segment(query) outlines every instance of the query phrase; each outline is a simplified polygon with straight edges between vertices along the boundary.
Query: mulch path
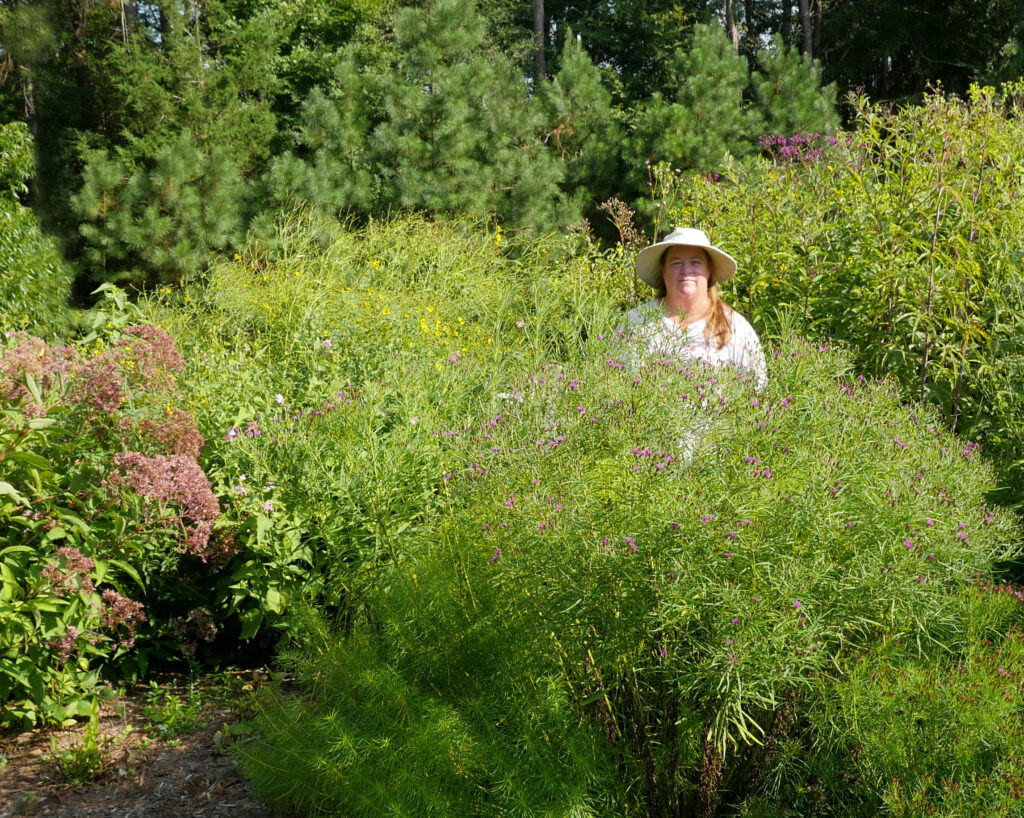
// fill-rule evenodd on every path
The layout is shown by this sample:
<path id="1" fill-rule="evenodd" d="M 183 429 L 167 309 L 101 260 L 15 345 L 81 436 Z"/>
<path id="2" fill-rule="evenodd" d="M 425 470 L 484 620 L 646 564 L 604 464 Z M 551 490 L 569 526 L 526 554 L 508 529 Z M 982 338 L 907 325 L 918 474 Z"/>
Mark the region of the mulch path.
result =
<path id="1" fill-rule="evenodd" d="M 99 779 L 74 787 L 65 780 L 54 752 L 80 743 L 86 726 L 83 722 L 68 728 L 45 728 L 19 733 L 0 733 L 0 818 L 19 816 L 46 816 L 54 818 L 183 818 L 283 818 L 256 799 L 221 746 L 228 727 L 240 718 L 218 695 L 202 696 L 203 708 L 193 730 L 172 740 L 160 740 L 143 713 L 150 687 L 140 685 L 102 707 L 99 732 L 104 736 L 106 766 Z M 188 684 L 178 676 L 159 679 L 162 688 L 188 696 Z"/>

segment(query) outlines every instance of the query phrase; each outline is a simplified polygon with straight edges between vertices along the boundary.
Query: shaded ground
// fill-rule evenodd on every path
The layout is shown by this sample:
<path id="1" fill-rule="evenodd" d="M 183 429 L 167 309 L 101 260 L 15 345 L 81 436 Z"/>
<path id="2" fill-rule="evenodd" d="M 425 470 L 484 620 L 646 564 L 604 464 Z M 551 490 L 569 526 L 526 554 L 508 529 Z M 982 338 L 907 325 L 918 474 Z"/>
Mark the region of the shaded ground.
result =
<path id="1" fill-rule="evenodd" d="M 223 677 L 215 683 L 209 679 L 191 687 L 180 678 L 164 677 L 157 692 L 148 686 L 138 686 L 103 708 L 99 724 L 101 753 L 90 757 L 103 759 L 103 773 L 94 781 L 76 786 L 68 782 L 57 757 L 62 749 L 81 748 L 87 741 L 87 725 L 0 734 L 0 818 L 19 816 L 47 816 L 65 818 L 183 818 L 284 818 L 258 802 L 238 773 L 232 758 L 221 750 L 230 725 L 239 719 L 228 695 Z M 237 693 L 260 679 L 236 674 L 232 681 Z M 161 738 L 179 730 L 186 730 L 180 736 Z M 170 721 L 161 729 L 160 721 Z"/>

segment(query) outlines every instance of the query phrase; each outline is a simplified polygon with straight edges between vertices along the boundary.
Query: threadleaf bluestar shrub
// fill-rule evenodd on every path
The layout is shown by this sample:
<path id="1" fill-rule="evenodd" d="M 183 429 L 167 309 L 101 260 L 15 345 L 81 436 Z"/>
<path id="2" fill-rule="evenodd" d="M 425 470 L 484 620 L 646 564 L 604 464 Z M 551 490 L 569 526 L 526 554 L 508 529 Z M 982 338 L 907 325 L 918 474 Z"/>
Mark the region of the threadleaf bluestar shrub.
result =
<path id="1" fill-rule="evenodd" d="M 1005 639 L 1020 620 L 1019 598 L 1003 592 L 1000 615 L 993 617 L 972 601 L 991 578 L 993 561 L 1013 555 L 1014 521 L 983 503 L 993 477 L 974 449 L 944 434 L 930 412 L 900 406 L 893 388 L 855 377 L 844 354 L 787 340 L 771 360 L 771 384 L 762 395 L 723 372 L 661 361 L 625 366 L 621 343 L 594 339 L 582 353 L 510 379 L 452 439 L 446 454 L 457 463 L 437 478 L 444 509 L 399 551 L 367 598 L 372 617 L 311 653 L 290 657 L 311 697 L 269 699 L 257 724 L 259 739 L 241 750 L 243 765 L 276 804 L 358 814 L 423 808 L 424 749 L 382 755 L 356 751 L 353 736 L 408 746 L 409 732 L 433 735 L 424 707 L 440 708 L 461 727 L 431 745 L 438 758 L 453 758 L 456 746 L 473 758 L 459 766 L 460 808 L 476 814 L 527 812 L 544 804 L 580 814 L 778 814 L 783 807 L 842 809 L 868 815 L 905 797 L 905 789 L 879 787 L 879 776 L 903 774 L 903 786 L 918 786 L 927 767 L 896 764 L 881 735 L 889 722 L 849 718 L 850 686 L 871 666 L 876 674 L 939 673 L 942 668 L 979 668 L 978 631 Z M 331 706 L 361 667 L 392 680 L 352 708 Z M 1013 760 L 1013 737 L 994 752 L 971 756 L 972 773 L 991 777 Z M 419 703 L 388 717 L 397 689 L 399 700 Z M 952 789 L 919 796 L 942 807 Z M 820 749 L 840 731 L 844 740 L 831 753 Z M 450 798 L 441 786 L 427 786 L 432 799 Z M 932 717 L 930 729 L 945 735 L 942 720 Z"/>

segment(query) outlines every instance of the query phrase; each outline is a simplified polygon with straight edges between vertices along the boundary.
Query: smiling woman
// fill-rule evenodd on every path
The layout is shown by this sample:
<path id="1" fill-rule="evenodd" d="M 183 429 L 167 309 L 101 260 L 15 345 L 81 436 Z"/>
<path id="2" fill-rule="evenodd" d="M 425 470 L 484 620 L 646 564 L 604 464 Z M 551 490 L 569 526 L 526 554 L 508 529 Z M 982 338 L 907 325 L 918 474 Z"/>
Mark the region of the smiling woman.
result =
<path id="1" fill-rule="evenodd" d="M 639 348 L 644 354 L 706 363 L 716 366 L 730 366 L 752 378 L 757 391 L 761 391 L 767 383 L 765 360 L 758 336 L 749 321 L 718 298 L 718 284 L 734 276 L 737 264 L 731 256 L 713 245 L 703 231 L 692 228 L 676 228 L 663 240 L 640 251 L 636 260 L 636 275 L 659 293 L 656 298 L 630 311 L 627 316 L 628 325 L 635 330 Z"/>

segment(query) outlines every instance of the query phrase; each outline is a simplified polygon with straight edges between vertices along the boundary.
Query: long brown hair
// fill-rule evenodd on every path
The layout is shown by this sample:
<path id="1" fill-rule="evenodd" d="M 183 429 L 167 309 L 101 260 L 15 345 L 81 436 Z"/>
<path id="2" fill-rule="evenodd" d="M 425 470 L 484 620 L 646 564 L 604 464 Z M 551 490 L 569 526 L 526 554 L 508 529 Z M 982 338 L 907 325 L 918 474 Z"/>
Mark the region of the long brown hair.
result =
<path id="1" fill-rule="evenodd" d="M 732 324 L 731 320 L 732 310 L 719 296 L 717 283 L 709 283 L 707 292 L 709 300 L 709 308 L 705 317 L 706 321 L 704 336 L 706 343 L 720 349 L 729 343 L 732 335 Z M 659 298 L 665 299 L 667 292 L 663 277 L 657 290 Z M 709 267 L 714 270 L 714 264 L 708 252 L 701 247 L 708 262 Z M 662 270 L 667 247 L 660 260 L 659 266 Z"/>

